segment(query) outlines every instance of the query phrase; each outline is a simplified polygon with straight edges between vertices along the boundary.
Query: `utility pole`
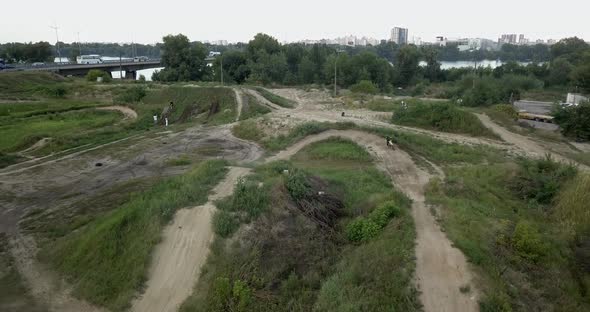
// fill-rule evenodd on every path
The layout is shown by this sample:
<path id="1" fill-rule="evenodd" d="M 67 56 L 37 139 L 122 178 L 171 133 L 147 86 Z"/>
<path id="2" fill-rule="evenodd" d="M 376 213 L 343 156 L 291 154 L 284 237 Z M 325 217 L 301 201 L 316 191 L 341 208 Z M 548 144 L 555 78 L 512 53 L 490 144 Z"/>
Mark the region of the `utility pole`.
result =
<path id="1" fill-rule="evenodd" d="M 60 65 L 62 60 L 61 58 L 61 54 L 59 45 L 58 28 L 56 24 L 53 25 L 55 26 L 51 26 L 49 27 L 55 30 L 56 38 L 56 48 L 58 56 L 58 61 L 59 59 L 58 65 L 59 67 L 59 63 Z"/>
<path id="2" fill-rule="evenodd" d="M 122 52 L 120 47 L 119 55 L 120 53 L 119 62 L 120 68 L 119 72 L 120 76 L 119 74 L 121 80 L 123 79 L 122 72 Z"/>
<path id="3" fill-rule="evenodd" d="M 223 74 L 223 59 L 222 55 L 220 55 L 221 69 L 221 83 L 222 87 L 224 85 Z"/>
<path id="4" fill-rule="evenodd" d="M 79 53 L 80 57 L 82 55 L 81 50 L 81 46 L 79 32 L 77 32 L 77 37 L 78 43 Z"/>
<path id="5" fill-rule="evenodd" d="M 335 69 L 334 86 L 334 97 L 338 96 L 337 95 L 337 65 L 338 57 L 338 53 L 336 53 L 335 64 Z"/>
<path id="6" fill-rule="evenodd" d="M 342 51 L 338 51 L 337 49 L 336 53 L 335 64 L 335 69 L 334 86 L 334 97 L 338 96 L 337 95 L 337 65 L 339 53 L 344 52 Z"/>

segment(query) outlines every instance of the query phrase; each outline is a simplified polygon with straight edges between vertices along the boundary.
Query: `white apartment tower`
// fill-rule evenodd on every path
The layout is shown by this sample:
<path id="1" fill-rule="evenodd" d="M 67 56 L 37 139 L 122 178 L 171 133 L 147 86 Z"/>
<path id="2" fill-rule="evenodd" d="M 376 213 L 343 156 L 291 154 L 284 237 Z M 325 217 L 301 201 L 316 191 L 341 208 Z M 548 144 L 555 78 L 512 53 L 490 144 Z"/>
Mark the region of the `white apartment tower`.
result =
<path id="1" fill-rule="evenodd" d="M 390 41 L 394 42 L 399 45 L 404 45 L 408 44 L 408 28 L 394 27 L 391 32 L 391 36 Z"/>

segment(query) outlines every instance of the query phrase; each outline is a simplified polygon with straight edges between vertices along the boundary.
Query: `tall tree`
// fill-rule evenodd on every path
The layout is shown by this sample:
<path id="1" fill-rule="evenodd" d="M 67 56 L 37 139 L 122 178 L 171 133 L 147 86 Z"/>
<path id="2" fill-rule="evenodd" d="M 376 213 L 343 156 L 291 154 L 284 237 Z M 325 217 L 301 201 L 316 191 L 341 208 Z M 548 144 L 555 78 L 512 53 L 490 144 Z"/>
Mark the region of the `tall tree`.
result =
<path id="1" fill-rule="evenodd" d="M 200 43 L 192 45 L 187 37 L 181 34 L 176 35 L 170 35 L 163 37 L 162 54 L 162 64 L 166 67 L 153 77 L 155 80 L 172 81 L 177 81 L 202 80 L 206 78 L 209 72 L 205 59 L 207 55 L 207 50 L 205 46 Z"/>
<path id="2" fill-rule="evenodd" d="M 420 56 L 417 48 L 413 45 L 407 45 L 401 48 L 397 56 L 395 66 L 397 73 L 396 81 L 393 83 L 400 86 L 407 86 L 413 83 L 413 81 L 419 69 L 419 58 Z"/>

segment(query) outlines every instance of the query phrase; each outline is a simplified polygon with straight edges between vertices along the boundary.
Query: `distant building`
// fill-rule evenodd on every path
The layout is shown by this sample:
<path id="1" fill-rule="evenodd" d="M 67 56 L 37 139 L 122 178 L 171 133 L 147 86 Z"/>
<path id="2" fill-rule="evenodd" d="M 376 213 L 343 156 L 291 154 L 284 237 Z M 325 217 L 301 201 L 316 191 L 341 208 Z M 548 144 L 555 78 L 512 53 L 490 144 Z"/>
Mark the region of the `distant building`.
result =
<path id="1" fill-rule="evenodd" d="M 408 29 L 406 28 L 394 27 L 391 32 L 391 36 L 390 41 L 395 43 L 399 45 L 404 45 L 408 44 Z"/>
<path id="2" fill-rule="evenodd" d="M 557 41 L 553 39 L 548 39 L 547 41 L 547 45 L 553 45 L 557 43 Z"/>
<path id="3" fill-rule="evenodd" d="M 498 39 L 498 43 L 501 44 L 511 44 L 516 45 L 518 41 L 517 40 L 517 34 L 504 34 Z"/>

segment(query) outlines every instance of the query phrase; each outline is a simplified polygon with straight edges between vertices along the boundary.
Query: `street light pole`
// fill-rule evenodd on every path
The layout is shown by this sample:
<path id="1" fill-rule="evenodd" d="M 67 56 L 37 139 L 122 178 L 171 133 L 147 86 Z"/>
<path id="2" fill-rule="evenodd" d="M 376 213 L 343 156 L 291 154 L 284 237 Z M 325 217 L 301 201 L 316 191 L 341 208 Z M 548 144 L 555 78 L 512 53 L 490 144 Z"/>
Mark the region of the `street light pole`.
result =
<path id="1" fill-rule="evenodd" d="M 49 27 L 55 30 L 56 38 L 56 48 L 58 56 L 58 61 L 59 59 L 58 65 L 58 67 L 61 62 L 62 61 L 61 56 L 59 44 L 58 29 L 57 25 L 56 24 L 53 26 L 51 26 Z"/>
<path id="2" fill-rule="evenodd" d="M 338 96 L 337 95 L 337 65 L 338 57 L 338 53 L 336 53 L 335 64 L 335 69 L 334 86 L 334 97 Z"/>
<path id="3" fill-rule="evenodd" d="M 337 95 L 337 65 L 339 53 L 343 52 L 345 51 L 339 51 L 337 50 L 336 52 L 335 67 L 334 88 L 334 97 L 338 96 Z"/>

